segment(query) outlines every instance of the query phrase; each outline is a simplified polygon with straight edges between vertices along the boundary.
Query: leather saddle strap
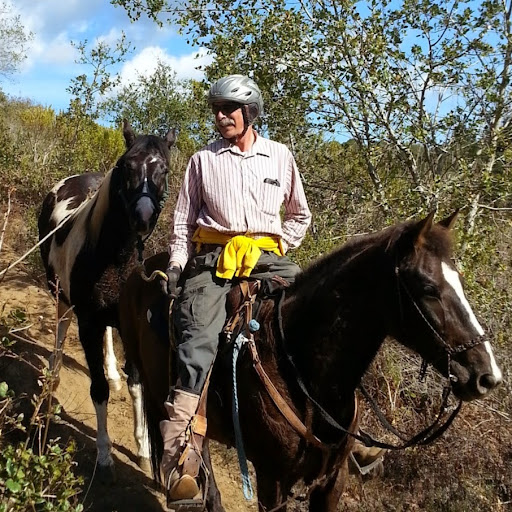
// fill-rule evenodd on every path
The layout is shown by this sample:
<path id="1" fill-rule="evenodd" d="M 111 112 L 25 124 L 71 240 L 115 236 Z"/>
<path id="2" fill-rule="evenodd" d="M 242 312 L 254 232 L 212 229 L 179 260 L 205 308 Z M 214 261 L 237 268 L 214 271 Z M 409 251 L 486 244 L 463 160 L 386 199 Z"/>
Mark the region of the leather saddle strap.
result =
<path id="1" fill-rule="evenodd" d="M 246 327 L 248 322 L 252 319 L 252 306 L 256 299 L 257 293 L 260 287 L 260 280 L 253 281 L 241 280 L 239 285 L 242 296 L 242 301 L 230 318 L 228 319 L 222 333 L 231 335 L 240 321 L 241 314 L 245 309 L 245 318 L 244 322 Z M 248 305 L 250 305 L 251 309 L 247 310 Z"/>
<path id="2" fill-rule="evenodd" d="M 196 412 L 189 426 L 189 441 L 182 454 L 178 463 L 182 468 L 181 473 L 190 475 L 195 478 L 199 475 L 199 472 L 202 461 L 202 448 L 207 429 L 207 399 L 210 380 L 217 353 L 217 351 L 210 366 L 201 394 Z M 252 303 L 254 302 L 256 294 L 252 294 L 248 281 L 245 280 L 240 282 L 240 286 L 243 302 L 226 326 L 225 331 L 231 332 L 240 320 L 240 315 L 243 309 L 246 309 L 244 322 L 246 327 L 252 316 Z"/>
<path id="3" fill-rule="evenodd" d="M 253 338 L 249 342 L 249 346 L 253 362 L 253 366 L 273 402 L 284 417 L 295 430 L 299 434 L 310 443 L 323 450 L 327 450 L 329 448 L 318 439 L 315 435 L 311 433 L 287 403 L 272 382 L 262 365 Z"/>

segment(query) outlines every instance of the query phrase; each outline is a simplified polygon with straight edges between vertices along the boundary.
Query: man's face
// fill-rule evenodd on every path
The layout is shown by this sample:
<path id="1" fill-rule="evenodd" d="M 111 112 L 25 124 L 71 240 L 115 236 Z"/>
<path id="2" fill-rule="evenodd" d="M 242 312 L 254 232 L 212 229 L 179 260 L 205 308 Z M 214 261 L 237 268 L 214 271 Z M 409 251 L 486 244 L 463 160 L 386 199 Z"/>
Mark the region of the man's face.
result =
<path id="1" fill-rule="evenodd" d="M 212 110 L 215 116 L 215 124 L 222 136 L 227 139 L 235 138 L 243 133 L 244 129 L 244 121 L 242 111 L 241 109 L 242 105 L 235 102 L 221 102 L 212 104 Z"/>

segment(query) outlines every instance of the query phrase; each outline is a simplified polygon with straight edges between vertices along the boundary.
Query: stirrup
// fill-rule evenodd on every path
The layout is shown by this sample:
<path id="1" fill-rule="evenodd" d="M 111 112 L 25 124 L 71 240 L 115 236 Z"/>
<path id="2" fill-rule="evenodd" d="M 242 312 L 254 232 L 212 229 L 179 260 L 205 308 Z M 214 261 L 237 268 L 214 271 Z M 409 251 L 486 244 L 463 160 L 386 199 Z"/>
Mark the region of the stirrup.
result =
<path id="1" fill-rule="evenodd" d="M 167 490 L 168 501 L 177 501 L 185 499 L 195 499 L 197 495 L 200 495 L 200 486 L 196 478 L 186 474 L 183 474 L 173 482 L 171 486 Z"/>
<path id="2" fill-rule="evenodd" d="M 383 462 L 384 456 L 388 450 L 382 449 L 380 451 L 375 453 L 372 457 L 368 457 L 369 461 L 367 460 L 365 465 L 361 465 L 357 458 L 351 450 L 349 455 L 352 462 L 359 473 L 364 476 L 369 473 Z"/>
<path id="3" fill-rule="evenodd" d="M 198 500 L 192 499 L 190 500 L 180 500 L 169 502 L 167 502 L 167 510 L 171 512 L 204 512 L 206 505 L 202 499 Z"/>
<path id="4" fill-rule="evenodd" d="M 206 500 L 208 489 L 209 477 L 209 473 L 204 464 L 200 464 L 196 475 L 194 476 L 186 472 L 182 474 L 171 486 L 170 481 L 172 478 L 172 473 L 169 475 L 166 487 L 166 501 L 168 510 L 176 512 L 202 512 L 206 507 Z M 182 459 L 187 458 L 185 453 L 190 452 L 194 453 L 196 451 L 190 448 L 185 450 L 180 459 L 182 463 L 178 467 L 184 468 Z M 196 490 L 196 494 L 192 498 L 188 497 Z M 187 497 L 188 498 L 180 498 L 180 494 Z M 173 491 L 174 497 L 170 496 Z"/>
<path id="5" fill-rule="evenodd" d="M 171 488 L 166 491 L 166 498 L 167 508 L 169 511 L 180 512 L 202 512 L 206 507 L 207 485 L 206 481 L 203 485 L 194 478 L 189 475 L 184 475 L 178 479 Z M 181 490 L 176 488 L 181 486 L 183 487 L 182 491 L 183 495 L 190 495 L 196 485 L 197 493 L 193 498 L 184 498 L 182 499 L 174 497 L 171 498 L 171 491 L 178 491 L 178 497 Z"/>

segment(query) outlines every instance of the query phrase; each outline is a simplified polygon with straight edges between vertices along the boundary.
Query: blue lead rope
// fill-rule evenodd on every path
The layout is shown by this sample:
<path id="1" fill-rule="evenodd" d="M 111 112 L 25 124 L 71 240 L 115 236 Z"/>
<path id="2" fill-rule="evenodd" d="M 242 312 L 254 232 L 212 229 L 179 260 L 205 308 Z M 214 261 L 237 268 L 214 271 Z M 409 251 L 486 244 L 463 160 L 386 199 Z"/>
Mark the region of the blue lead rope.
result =
<path id="1" fill-rule="evenodd" d="M 241 332 L 233 343 L 233 356 L 232 360 L 233 376 L 233 389 L 232 412 L 232 416 L 235 435 L 235 441 L 243 485 L 243 492 L 246 500 L 252 500 L 253 496 L 253 492 L 247 464 L 247 460 L 244 448 L 239 418 L 239 408 L 237 392 L 237 385 L 236 372 L 238 355 L 243 344 L 249 341 Z"/>

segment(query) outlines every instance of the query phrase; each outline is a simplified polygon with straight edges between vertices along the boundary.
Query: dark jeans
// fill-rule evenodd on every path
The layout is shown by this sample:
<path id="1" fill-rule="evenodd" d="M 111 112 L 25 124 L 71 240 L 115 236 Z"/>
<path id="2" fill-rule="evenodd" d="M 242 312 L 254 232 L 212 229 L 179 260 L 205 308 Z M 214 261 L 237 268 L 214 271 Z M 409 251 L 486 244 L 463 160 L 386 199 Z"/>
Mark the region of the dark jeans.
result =
<path id="1" fill-rule="evenodd" d="M 218 247 L 211 251 L 199 254 L 190 260 L 186 270 L 188 275 L 174 312 L 178 336 L 178 386 L 199 394 L 204 384 L 207 374 L 216 352 L 219 341 L 219 335 L 226 321 L 226 297 L 232 286 L 232 281 L 215 276 L 217 260 L 223 247 Z M 287 257 L 282 257 L 270 252 L 263 252 L 250 277 L 259 279 L 270 278 L 277 275 L 292 283 L 300 268 Z"/>

